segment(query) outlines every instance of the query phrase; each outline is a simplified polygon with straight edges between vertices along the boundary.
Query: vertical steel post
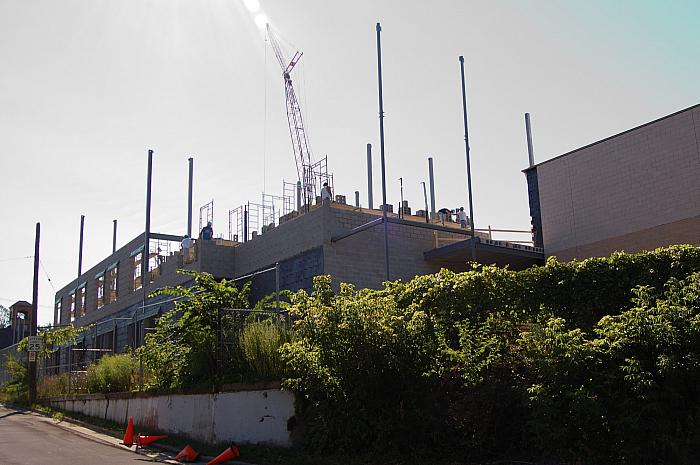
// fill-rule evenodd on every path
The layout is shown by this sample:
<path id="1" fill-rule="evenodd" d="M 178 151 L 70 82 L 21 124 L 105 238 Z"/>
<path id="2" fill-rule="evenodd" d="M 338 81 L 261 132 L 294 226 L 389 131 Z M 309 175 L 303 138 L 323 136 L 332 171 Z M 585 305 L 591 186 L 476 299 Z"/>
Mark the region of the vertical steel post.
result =
<path id="1" fill-rule="evenodd" d="M 302 200 L 302 186 L 300 181 L 297 181 L 296 188 L 296 198 L 297 212 L 301 212 Z"/>
<path id="2" fill-rule="evenodd" d="M 379 110 L 380 132 L 380 152 L 381 164 L 382 186 L 383 214 L 385 257 L 386 281 L 390 280 L 389 255 L 388 228 L 387 212 L 386 189 L 385 156 L 384 129 L 383 118 L 384 120 L 383 101 L 382 76 L 381 47 L 381 26 L 378 22 L 376 25 L 377 51 L 378 71 L 378 90 Z"/>
<path id="3" fill-rule="evenodd" d="M 431 208 L 430 213 L 430 217 L 433 221 L 435 219 L 436 211 L 435 190 L 434 181 L 434 177 L 433 158 L 429 156 L 428 161 L 429 174 L 430 196 Z"/>
<path id="4" fill-rule="evenodd" d="M 428 202 L 427 197 L 426 186 L 425 182 L 421 182 L 423 189 L 425 205 L 425 215 L 426 223 L 429 223 L 429 219 Z"/>
<path id="5" fill-rule="evenodd" d="M 30 336 L 37 336 L 38 292 L 39 266 L 40 262 L 40 258 L 39 254 L 40 250 L 40 223 L 36 222 L 34 262 L 33 289 L 31 314 L 30 317 Z M 38 358 L 35 358 L 34 361 L 29 360 L 29 374 L 30 378 L 29 395 L 29 402 L 30 406 L 35 403 L 36 397 L 37 370 Z"/>
<path id="6" fill-rule="evenodd" d="M 367 145 L 367 169 L 368 175 L 367 173 L 368 185 L 368 208 L 373 210 L 373 189 L 372 166 L 372 146 L 369 142 Z"/>
<path id="7" fill-rule="evenodd" d="M 187 233 L 188 237 L 192 238 L 192 220 L 193 188 L 193 159 L 191 156 L 188 160 L 189 167 L 188 174 L 188 205 L 187 228 Z"/>
<path id="8" fill-rule="evenodd" d="M 403 181 L 402 177 L 399 178 L 400 184 L 400 200 L 399 215 L 400 219 L 405 217 L 405 213 L 403 210 L 404 201 L 403 190 Z"/>
<path id="9" fill-rule="evenodd" d="M 115 218 L 113 221 L 113 237 L 112 246 L 113 244 L 112 250 L 113 255 L 116 251 L 117 231 L 117 221 Z"/>
<path id="10" fill-rule="evenodd" d="M 68 369 L 67 390 L 67 394 L 70 398 L 72 387 L 72 357 L 73 345 L 71 344 L 68 348 L 67 363 L 68 361 Z"/>
<path id="11" fill-rule="evenodd" d="M 152 168 L 153 150 L 149 149 L 148 151 L 147 178 L 147 183 L 145 223 L 144 244 L 144 249 L 142 257 L 142 284 L 143 294 L 142 315 L 145 310 L 147 295 L 147 286 L 150 282 L 150 278 L 148 275 L 148 267 L 150 247 L 149 248 L 150 238 L 150 228 L 152 180 Z"/>
<path id="12" fill-rule="evenodd" d="M 525 113 L 526 134 L 527 140 L 528 155 L 529 161 L 529 166 L 531 167 L 535 165 L 534 159 L 534 155 L 532 137 L 531 130 L 530 113 Z"/>
<path id="13" fill-rule="evenodd" d="M 461 73 L 462 93 L 463 115 L 465 148 L 466 154 L 467 174 L 470 216 L 472 244 L 472 261 L 475 261 L 475 223 L 473 211 L 472 186 L 470 160 L 470 152 L 468 132 L 467 107 L 466 94 L 466 89 L 464 67 L 464 57 L 459 55 Z"/>
<path id="14" fill-rule="evenodd" d="M 244 205 L 243 228 L 243 236 L 244 234 L 243 242 L 247 242 L 248 240 L 248 204 Z"/>
<path id="15" fill-rule="evenodd" d="M 359 191 L 355 191 L 355 207 L 359 208 L 360 206 L 360 193 Z"/>
<path id="16" fill-rule="evenodd" d="M 82 272 L 82 257 L 83 253 L 84 231 L 84 226 L 85 216 L 81 214 L 80 231 L 79 247 L 78 268 L 78 282 Z"/>
<path id="17" fill-rule="evenodd" d="M 276 262 L 275 267 L 275 272 L 276 300 L 276 310 L 278 317 L 280 313 L 280 266 L 279 262 Z"/>

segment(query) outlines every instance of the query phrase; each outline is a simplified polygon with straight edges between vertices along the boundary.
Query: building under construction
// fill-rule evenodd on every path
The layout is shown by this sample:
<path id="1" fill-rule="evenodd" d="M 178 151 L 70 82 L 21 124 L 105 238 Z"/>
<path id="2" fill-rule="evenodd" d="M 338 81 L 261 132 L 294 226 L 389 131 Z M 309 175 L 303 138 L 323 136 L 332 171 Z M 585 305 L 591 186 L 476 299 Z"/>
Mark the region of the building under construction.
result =
<path id="1" fill-rule="evenodd" d="M 477 231 L 475 242 L 471 237 L 471 232 L 455 222 L 436 219 L 426 221 L 426 211 L 411 215 L 407 201 L 399 214 L 387 211 L 385 223 L 383 209 L 370 209 L 345 204 L 341 195 L 335 201 L 321 200 L 280 216 L 277 220 L 255 229 L 244 228 L 243 236 L 233 232 L 230 239 L 195 240 L 189 249 L 181 249 L 182 236 L 150 232 L 148 251 L 145 246 L 144 235 L 138 236 L 86 271 L 56 293 L 55 324 L 95 325 L 90 332 L 83 335 L 82 347 L 120 351 L 128 346 L 135 347 L 141 344 L 147 330 L 154 327 L 156 318 L 174 306 L 170 296 L 147 296 L 164 287 L 191 284 L 192 275 L 177 273 L 178 269 L 206 272 L 216 277 L 252 283 L 251 298 L 253 302 L 278 290 L 311 289 L 314 275 L 330 274 L 336 287 L 341 282 L 351 283 L 360 288 L 379 288 L 387 278 L 407 280 L 419 275 L 437 272 L 442 267 L 464 271 L 474 252 L 478 261 L 522 268 L 542 261 L 541 251 L 530 246 L 491 240 L 487 231 Z"/>

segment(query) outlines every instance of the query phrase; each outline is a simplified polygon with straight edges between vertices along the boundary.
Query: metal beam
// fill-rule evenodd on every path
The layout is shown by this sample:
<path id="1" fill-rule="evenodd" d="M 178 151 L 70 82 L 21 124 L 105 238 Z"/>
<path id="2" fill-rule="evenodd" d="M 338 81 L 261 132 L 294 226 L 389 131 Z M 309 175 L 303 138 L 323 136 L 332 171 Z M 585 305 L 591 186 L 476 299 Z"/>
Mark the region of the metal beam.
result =
<path id="1" fill-rule="evenodd" d="M 374 227 L 384 223 L 384 217 L 378 218 L 369 222 L 354 228 L 349 231 L 342 233 L 331 238 L 331 242 L 337 242 L 348 237 L 358 233 Z"/>

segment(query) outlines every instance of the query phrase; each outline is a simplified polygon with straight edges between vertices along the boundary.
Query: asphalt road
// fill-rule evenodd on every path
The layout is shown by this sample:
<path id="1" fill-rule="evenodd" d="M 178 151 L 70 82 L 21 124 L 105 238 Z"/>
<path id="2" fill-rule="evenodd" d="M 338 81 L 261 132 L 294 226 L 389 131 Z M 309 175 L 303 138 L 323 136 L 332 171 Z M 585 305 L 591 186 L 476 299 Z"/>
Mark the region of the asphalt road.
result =
<path id="1" fill-rule="evenodd" d="M 152 460 L 147 457 L 90 440 L 55 426 L 44 420 L 33 415 L 0 407 L 0 465 L 108 465 L 143 464 Z"/>

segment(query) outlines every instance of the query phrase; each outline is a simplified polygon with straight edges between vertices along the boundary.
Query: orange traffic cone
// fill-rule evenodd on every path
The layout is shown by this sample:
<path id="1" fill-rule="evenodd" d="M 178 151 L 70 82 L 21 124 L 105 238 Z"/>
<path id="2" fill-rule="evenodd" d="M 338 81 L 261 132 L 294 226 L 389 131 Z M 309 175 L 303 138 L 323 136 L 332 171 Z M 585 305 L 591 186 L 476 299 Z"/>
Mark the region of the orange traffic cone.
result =
<path id="1" fill-rule="evenodd" d="M 155 436 L 143 435 L 139 434 L 136 439 L 137 445 L 140 447 L 144 447 L 150 444 L 159 440 L 167 438 L 168 437 L 163 435 L 159 436 Z"/>
<path id="2" fill-rule="evenodd" d="M 123 444 L 129 447 L 133 445 L 133 417 L 129 417 L 128 423 L 123 439 Z"/>
<path id="3" fill-rule="evenodd" d="M 230 447 L 228 448 L 218 456 L 206 464 L 209 465 L 214 465 L 222 463 L 233 459 L 240 456 L 238 449 L 235 443 L 232 442 Z"/>
<path id="4" fill-rule="evenodd" d="M 186 445 L 183 449 L 175 458 L 175 460 L 182 461 L 194 461 L 200 454 L 194 450 L 190 445 Z"/>

